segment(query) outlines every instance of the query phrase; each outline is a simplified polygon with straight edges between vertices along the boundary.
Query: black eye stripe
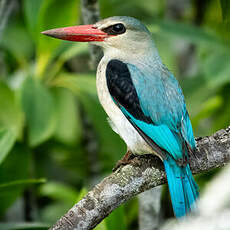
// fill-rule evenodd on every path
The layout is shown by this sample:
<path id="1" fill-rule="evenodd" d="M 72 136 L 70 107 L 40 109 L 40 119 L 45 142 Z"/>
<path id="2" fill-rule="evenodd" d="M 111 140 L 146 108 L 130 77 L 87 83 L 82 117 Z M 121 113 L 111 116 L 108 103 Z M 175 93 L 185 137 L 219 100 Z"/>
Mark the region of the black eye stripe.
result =
<path id="1" fill-rule="evenodd" d="M 126 30 L 125 26 L 121 23 L 116 23 L 118 24 L 115 24 L 103 29 L 102 31 L 108 34 L 109 35 L 117 35 L 122 34 L 126 32 Z"/>

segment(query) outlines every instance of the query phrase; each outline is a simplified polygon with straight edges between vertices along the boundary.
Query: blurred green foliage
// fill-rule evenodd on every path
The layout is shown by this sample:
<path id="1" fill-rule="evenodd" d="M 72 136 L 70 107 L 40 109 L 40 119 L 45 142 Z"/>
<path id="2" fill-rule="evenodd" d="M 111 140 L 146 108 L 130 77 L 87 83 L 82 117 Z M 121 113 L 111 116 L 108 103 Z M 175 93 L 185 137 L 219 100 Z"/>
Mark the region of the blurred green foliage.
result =
<path id="1" fill-rule="evenodd" d="M 65 42 L 42 36 L 40 32 L 47 29 L 77 24 L 81 24 L 80 1 L 76 0 L 69 0 L 64 3 L 60 0 L 15 0 L 16 6 L 7 24 L 0 42 L 0 197 L 0 219 L 3 221 L 10 220 L 4 224 L 0 224 L 0 229 L 45 229 L 62 215 L 78 200 L 85 194 L 91 185 L 110 172 L 116 161 L 120 159 L 126 150 L 123 142 L 111 129 L 106 120 L 106 116 L 97 99 L 95 81 L 95 71 L 90 72 L 87 62 L 89 56 L 86 44 Z M 164 62 L 178 78 L 184 91 L 194 130 L 196 135 L 208 135 L 219 129 L 224 128 L 230 123 L 230 64 L 230 6 L 228 0 L 192 1 L 175 15 L 170 14 L 171 8 L 167 1 L 158 0 L 154 1 L 147 0 L 143 3 L 137 0 L 128 1 L 114 0 L 100 0 L 102 18 L 114 15 L 127 15 L 139 18 L 146 24 L 152 32 L 161 56 Z M 117 209 L 96 228 L 97 230 L 130 229 L 137 229 L 137 203 L 135 199 L 126 205 Z M 29 205 L 34 214 L 28 213 L 23 207 L 17 207 L 17 211 L 24 213 L 24 217 L 19 221 L 33 221 L 30 223 L 13 224 L 12 209 L 16 201 L 23 201 L 24 206 Z M 203 186 L 206 177 L 201 177 Z M 31 196 L 33 202 L 28 201 Z"/>

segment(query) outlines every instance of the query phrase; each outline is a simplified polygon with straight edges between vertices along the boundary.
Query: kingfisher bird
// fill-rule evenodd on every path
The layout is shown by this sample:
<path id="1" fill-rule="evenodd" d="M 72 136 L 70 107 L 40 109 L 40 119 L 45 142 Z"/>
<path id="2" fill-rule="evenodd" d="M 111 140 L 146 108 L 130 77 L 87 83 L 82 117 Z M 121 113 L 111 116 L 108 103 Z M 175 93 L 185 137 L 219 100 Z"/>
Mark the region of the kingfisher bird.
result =
<path id="1" fill-rule="evenodd" d="M 190 212 L 196 210 L 196 201 L 199 195 L 198 187 L 192 175 L 188 161 L 190 156 L 194 153 L 196 146 L 191 123 L 186 107 L 184 96 L 177 80 L 162 62 L 151 34 L 145 25 L 135 18 L 124 16 L 114 16 L 102 20 L 92 25 L 85 25 L 75 26 L 53 29 L 42 32 L 43 34 L 65 40 L 81 42 L 90 42 L 103 48 L 104 55 L 98 65 L 97 72 L 96 83 L 99 100 L 109 118 L 112 129 L 119 134 L 126 144 L 128 150 L 126 155 L 131 153 L 135 155 L 144 154 L 148 153 L 157 155 L 163 162 L 165 169 L 174 213 L 177 218 L 185 216 Z"/>

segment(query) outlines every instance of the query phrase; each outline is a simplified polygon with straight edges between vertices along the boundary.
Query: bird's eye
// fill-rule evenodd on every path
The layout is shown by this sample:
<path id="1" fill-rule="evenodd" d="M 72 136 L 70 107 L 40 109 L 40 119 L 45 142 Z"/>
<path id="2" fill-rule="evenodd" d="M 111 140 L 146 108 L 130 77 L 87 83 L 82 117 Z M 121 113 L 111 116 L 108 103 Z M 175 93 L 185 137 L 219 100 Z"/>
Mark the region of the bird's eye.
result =
<path id="1" fill-rule="evenodd" d="M 119 24 L 115 24 L 108 27 L 102 30 L 105 32 L 109 35 L 117 35 L 125 33 L 126 29 L 124 25 L 121 23 L 117 23 Z"/>
<path id="2" fill-rule="evenodd" d="M 119 34 L 124 33 L 126 29 L 125 28 L 123 24 L 119 23 L 120 24 L 116 24 L 112 26 L 112 29 L 114 33 Z"/>

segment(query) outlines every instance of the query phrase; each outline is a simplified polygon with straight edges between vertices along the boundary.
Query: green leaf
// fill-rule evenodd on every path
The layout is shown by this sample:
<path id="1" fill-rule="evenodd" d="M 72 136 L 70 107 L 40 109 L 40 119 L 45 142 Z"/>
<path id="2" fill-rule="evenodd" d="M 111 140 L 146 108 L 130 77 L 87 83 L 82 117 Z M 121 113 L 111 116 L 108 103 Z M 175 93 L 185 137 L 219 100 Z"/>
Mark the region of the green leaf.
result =
<path id="1" fill-rule="evenodd" d="M 215 92 L 214 89 L 210 89 L 210 87 L 208 87 L 208 83 L 206 77 L 203 75 L 199 75 L 190 78 L 188 77 L 180 81 L 180 83 L 184 92 L 185 97 L 188 110 L 189 110 L 190 118 L 192 118 L 197 115 L 200 111 L 201 105 Z M 199 135 L 198 133 L 195 135 Z M 205 94 L 203 93 L 206 92 Z"/>
<path id="2" fill-rule="evenodd" d="M 126 150 L 126 147 L 123 141 L 118 134 L 113 131 L 109 124 L 107 120 L 107 116 L 99 102 L 98 99 L 90 96 L 85 93 L 82 93 L 81 97 L 79 97 L 79 99 L 88 115 L 98 136 L 99 145 L 100 161 L 105 168 L 103 169 L 106 170 L 111 171 L 115 164 L 124 154 Z"/>
<path id="3" fill-rule="evenodd" d="M 229 61 L 230 57 L 229 52 L 225 52 L 216 52 L 205 59 L 205 60 L 202 66 L 203 68 L 204 74 L 207 79 L 207 85 L 211 88 L 217 89 L 221 86 L 228 82 L 230 82 L 230 77 L 229 79 L 230 73 L 230 68 Z"/>
<path id="4" fill-rule="evenodd" d="M 67 203 L 63 202 L 53 202 L 50 204 L 45 206 L 42 210 L 40 218 L 41 218 L 41 221 L 52 224 L 51 225 L 51 226 L 65 213 L 69 210 L 71 206 Z"/>
<path id="5" fill-rule="evenodd" d="M 68 203 L 68 205 L 73 205 L 75 201 L 78 196 L 78 194 L 75 190 L 75 189 L 71 187 L 61 183 L 53 182 L 48 182 L 40 187 L 40 192 L 42 196 L 46 196 L 55 200 L 56 200 Z"/>
<path id="6" fill-rule="evenodd" d="M 107 228 L 105 218 L 103 221 L 94 228 L 94 230 L 109 230 L 109 228 Z"/>
<path id="7" fill-rule="evenodd" d="M 19 182 L 24 182 L 29 179 L 29 169 L 30 157 L 30 153 L 27 148 L 26 149 L 24 145 L 16 144 L 13 149 L 0 166 L 0 183 L 2 186 L 0 194 L 1 205 L 0 206 L 0 216 L 2 216 L 5 212 L 21 194 L 24 189 L 25 186 L 29 186 L 25 182 L 23 185 Z"/>
<path id="8" fill-rule="evenodd" d="M 87 52 L 88 48 L 87 44 L 83 43 L 75 43 L 71 44 L 69 43 L 64 43 L 53 55 L 53 58 L 56 58 L 56 61 L 52 63 L 52 65 L 50 68 L 50 70 L 46 77 L 47 81 L 51 81 L 56 75 L 58 73 L 65 62 L 74 57 L 85 52 Z"/>
<path id="9" fill-rule="evenodd" d="M 8 25 L 4 31 L 2 39 L 0 42 L 1 46 L 11 54 L 21 66 L 26 65 L 29 60 L 32 56 L 34 51 L 33 48 L 33 43 L 27 31 L 26 30 L 25 26 L 21 21 L 15 20 L 11 23 L 9 27 Z"/>
<path id="10" fill-rule="evenodd" d="M 13 146 L 15 142 L 16 138 L 16 135 L 10 130 L 4 129 L 0 129 L 0 166 L 1 164 L 4 160 L 9 152 Z"/>
<path id="11" fill-rule="evenodd" d="M 42 29 L 51 29 L 51 27 L 64 26 L 69 26 L 70 24 L 74 23 L 76 24 L 79 11 L 78 12 L 79 8 L 78 9 L 79 4 L 78 2 L 74 0 L 70 0 L 64 4 L 62 0 L 43 0 L 43 4 L 42 5 L 39 14 L 39 28 Z"/>
<path id="12" fill-rule="evenodd" d="M 21 93 L 21 101 L 23 109 L 25 113 L 27 124 L 28 122 L 29 134 L 29 142 L 31 146 L 36 146 L 40 144 L 50 138 L 53 134 L 56 128 L 56 117 L 54 101 L 52 95 L 47 88 L 46 88 L 39 82 L 32 78 L 28 77 L 24 82 L 22 86 Z"/>
<path id="13" fill-rule="evenodd" d="M 202 104 L 201 104 L 200 108 L 200 112 L 193 118 L 193 124 L 194 128 L 198 126 L 200 122 L 200 120 L 211 116 L 218 108 L 220 108 L 223 103 L 222 98 L 219 96 L 214 96 L 206 101 Z"/>
<path id="14" fill-rule="evenodd" d="M 52 198 L 53 202 L 45 207 L 42 212 L 42 220 L 48 222 L 52 223 L 56 221 L 64 213 L 68 211 L 70 207 L 74 205 L 77 197 L 78 197 L 78 194 L 75 189 L 67 185 L 55 182 L 50 182 L 48 183 L 43 185 L 40 190 L 40 194 L 47 197 Z"/>
<path id="15" fill-rule="evenodd" d="M 7 85 L 2 82 L 0 82 L 0 109 L 0 127 L 4 127 L 8 130 L 9 130 L 17 136 L 19 135 L 22 129 L 23 123 L 23 118 L 21 110 L 19 105 L 16 99 L 15 94 Z"/>
<path id="16" fill-rule="evenodd" d="M 84 187 L 83 187 L 80 192 L 77 198 L 75 203 L 79 202 L 88 192 L 86 188 Z"/>
<path id="17" fill-rule="evenodd" d="M 78 1 L 72 0 L 66 1 L 64 5 L 62 0 L 44 0 L 39 12 L 38 25 L 38 31 L 37 35 L 38 40 L 37 47 L 37 75 L 42 76 L 46 67 L 49 63 L 53 56 L 54 51 L 59 47 L 62 42 L 57 39 L 53 39 L 43 35 L 39 33 L 45 30 L 54 28 L 68 26 L 76 24 L 77 20 L 79 6 L 78 8 Z"/>
<path id="18" fill-rule="evenodd" d="M 86 93 L 96 97 L 96 81 L 94 76 L 92 75 L 79 74 L 75 74 L 61 73 L 60 76 L 55 79 L 52 83 L 55 86 L 63 87 L 71 90 L 78 95 L 82 95 L 80 94 L 84 92 Z"/>
<path id="19" fill-rule="evenodd" d="M 42 0 L 24 0 L 23 3 L 23 7 L 25 20 L 27 25 L 27 27 L 33 38 L 35 40 L 37 39 L 38 27 L 38 22 L 39 14 L 42 4 L 46 1 Z"/>
<path id="20" fill-rule="evenodd" d="M 124 143 L 121 139 L 117 134 L 113 132 L 107 121 L 106 115 L 101 106 L 96 95 L 96 86 L 95 77 L 91 75 L 62 74 L 61 76 L 56 78 L 52 83 L 54 86 L 58 86 L 67 88 L 73 91 L 77 95 L 78 99 L 82 104 L 94 127 L 99 136 L 100 150 L 99 149 L 101 159 L 104 164 L 103 164 L 109 171 L 114 166 L 116 161 L 120 159 L 125 152 L 125 147 Z"/>
<path id="21" fill-rule="evenodd" d="M 228 0 L 220 0 L 222 12 L 223 21 L 226 22 L 230 22 L 230 1 Z"/>
<path id="22" fill-rule="evenodd" d="M 107 228 L 107 229 L 112 230 L 118 230 L 116 229 L 122 230 L 126 230 L 125 216 L 126 216 L 125 212 L 124 205 L 122 205 L 119 207 L 110 214 L 105 220 Z"/>
<path id="23" fill-rule="evenodd" d="M 99 149 L 100 157 L 100 161 L 104 167 L 104 170 L 109 170 L 109 171 L 113 168 L 115 164 L 124 154 L 126 150 L 125 144 L 118 134 L 115 133 L 110 126 L 107 119 L 107 116 L 99 102 L 97 98 L 93 97 L 86 93 L 82 92 L 80 96 L 78 98 L 82 104 L 89 118 L 92 123 L 95 130 L 98 135 Z"/>
<path id="24" fill-rule="evenodd" d="M 191 24 L 181 23 L 170 21 L 165 20 L 163 21 L 155 21 L 155 23 L 154 24 L 149 26 L 150 31 L 158 35 L 163 35 L 167 37 L 169 40 L 169 36 L 177 38 L 179 37 L 193 43 L 197 44 L 201 44 L 207 47 L 211 45 L 215 48 L 226 48 L 227 45 L 228 47 L 228 43 L 226 43 L 219 37 L 215 34 L 215 33 L 203 28 L 197 27 Z"/>
<path id="25" fill-rule="evenodd" d="M 81 136 L 81 121 L 75 97 L 72 92 L 66 89 L 62 88 L 56 88 L 53 93 L 54 93 L 56 103 L 57 117 L 57 125 L 54 136 L 57 140 L 65 144 L 70 145 L 75 145 L 79 140 Z"/>
<path id="26" fill-rule="evenodd" d="M 51 226 L 49 225 L 44 223 L 34 222 L 32 223 L 0 223 L 0 229 L 3 230 L 46 230 Z"/>
<path id="27" fill-rule="evenodd" d="M 215 114 L 213 116 L 213 125 L 212 132 L 214 129 L 214 131 L 222 129 L 223 127 L 227 127 L 229 124 L 230 105 L 230 96 L 229 91 L 230 87 L 230 83 L 227 84 L 226 84 L 219 90 L 218 91 L 218 96 L 222 97 L 221 98 L 221 105 L 215 110 Z"/>
<path id="28" fill-rule="evenodd" d="M 40 179 L 32 179 L 20 180 L 12 181 L 5 183 L 0 184 L 0 192 L 1 196 L 5 193 L 7 194 L 9 192 L 13 192 L 15 189 L 24 188 L 29 185 L 34 184 L 38 184 L 47 182 L 46 181 L 46 180 L 42 178 Z"/>

